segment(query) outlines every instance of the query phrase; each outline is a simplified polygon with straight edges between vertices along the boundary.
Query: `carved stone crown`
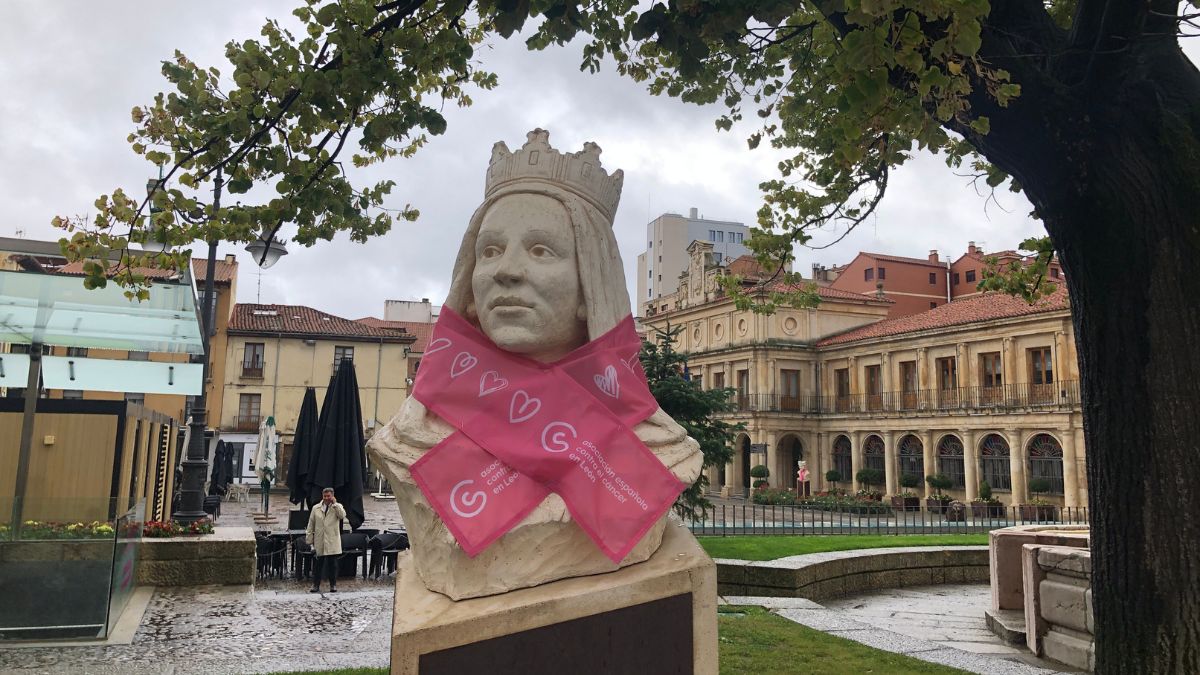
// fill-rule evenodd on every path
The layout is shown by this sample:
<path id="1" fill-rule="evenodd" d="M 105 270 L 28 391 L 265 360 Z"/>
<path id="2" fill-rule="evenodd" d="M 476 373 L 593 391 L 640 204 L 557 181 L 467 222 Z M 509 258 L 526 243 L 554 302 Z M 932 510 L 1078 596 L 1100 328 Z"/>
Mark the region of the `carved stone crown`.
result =
<path id="1" fill-rule="evenodd" d="M 586 141 L 582 151 L 564 154 L 549 145 L 549 132 L 539 128 L 528 133 L 526 143 L 514 154 L 503 141 L 494 144 L 485 184 L 485 199 L 500 189 L 515 183 L 546 183 L 563 187 L 585 199 L 597 208 L 612 222 L 618 205 L 623 184 L 623 171 L 617 170 L 610 177 L 600 164 L 600 146 Z"/>

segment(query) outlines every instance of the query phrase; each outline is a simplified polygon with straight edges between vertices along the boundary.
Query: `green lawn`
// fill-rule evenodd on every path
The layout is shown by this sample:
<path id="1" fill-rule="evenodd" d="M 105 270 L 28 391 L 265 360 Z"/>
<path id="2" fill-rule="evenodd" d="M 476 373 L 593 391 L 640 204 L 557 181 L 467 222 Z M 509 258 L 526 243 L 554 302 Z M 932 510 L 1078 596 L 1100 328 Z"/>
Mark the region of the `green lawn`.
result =
<path id="1" fill-rule="evenodd" d="M 925 535 L 854 535 L 802 536 L 754 536 L 698 537 L 699 542 L 712 557 L 758 561 L 811 553 L 872 548 L 915 546 L 938 546 L 985 545 L 989 542 L 987 533 L 973 534 Z"/>
<path id="2" fill-rule="evenodd" d="M 756 607 L 723 606 L 718 618 L 720 673 L 766 675 L 867 673 L 892 675 L 909 674 L 962 675 L 964 671 L 876 649 L 800 625 Z"/>

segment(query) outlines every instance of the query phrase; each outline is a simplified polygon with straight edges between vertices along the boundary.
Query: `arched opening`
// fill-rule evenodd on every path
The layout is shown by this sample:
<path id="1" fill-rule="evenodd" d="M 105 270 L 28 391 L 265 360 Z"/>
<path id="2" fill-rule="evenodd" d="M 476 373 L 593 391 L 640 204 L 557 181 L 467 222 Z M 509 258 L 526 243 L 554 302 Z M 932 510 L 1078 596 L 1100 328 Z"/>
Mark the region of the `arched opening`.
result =
<path id="1" fill-rule="evenodd" d="M 1063 467 L 1063 450 L 1057 439 L 1049 434 L 1042 433 L 1034 436 L 1027 445 L 1029 470 L 1030 491 L 1033 492 L 1034 480 L 1044 480 L 1049 485 L 1045 493 L 1060 495 L 1064 494 Z"/>
<path id="2" fill-rule="evenodd" d="M 837 482 L 845 484 L 853 480 L 852 471 L 851 441 L 847 435 L 839 435 L 834 439 L 832 453 L 832 462 L 833 468 L 840 476 Z"/>
<path id="3" fill-rule="evenodd" d="M 951 480 L 951 489 L 965 489 L 965 471 L 964 458 L 965 454 L 962 442 L 956 435 L 945 435 L 939 442 L 937 448 L 937 463 L 938 473 L 943 474 Z"/>
<path id="4" fill-rule="evenodd" d="M 863 468 L 876 470 L 881 472 L 885 472 L 885 452 L 884 443 L 881 437 L 877 435 L 870 435 L 865 439 L 863 447 Z"/>
<path id="5" fill-rule="evenodd" d="M 916 486 L 920 486 L 924 483 L 923 444 L 917 436 L 910 434 L 901 439 L 898 446 L 898 466 L 901 485 L 905 476 L 914 476 L 917 480 Z"/>
<path id="6" fill-rule="evenodd" d="M 1011 490 L 1011 470 L 1010 447 L 1006 439 L 998 434 L 988 434 L 982 440 L 980 446 L 981 480 L 987 482 L 992 489 Z"/>
<path id="7" fill-rule="evenodd" d="M 772 470 L 779 473 L 777 480 L 773 474 L 772 484 L 777 482 L 782 488 L 799 489 L 799 494 L 805 494 L 804 486 L 799 484 L 797 474 L 799 463 L 805 459 L 801 440 L 795 434 L 787 434 L 782 437 L 778 444 L 777 453 L 778 458 L 777 462 L 778 466 Z"/>

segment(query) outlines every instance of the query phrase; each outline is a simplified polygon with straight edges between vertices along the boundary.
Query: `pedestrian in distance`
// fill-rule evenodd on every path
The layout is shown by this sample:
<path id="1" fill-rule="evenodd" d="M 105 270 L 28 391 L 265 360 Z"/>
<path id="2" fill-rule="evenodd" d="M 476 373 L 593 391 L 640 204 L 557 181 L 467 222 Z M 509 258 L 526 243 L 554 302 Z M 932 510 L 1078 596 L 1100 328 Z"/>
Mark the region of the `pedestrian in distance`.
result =
<path id="1" fill-rule="evenodd" d="M 325 488 L 322 492 L 322 501 L 311 509 L 306 534 L 305 542 L 314 548 L 315 560 L 313 575 L 313 586 L 309 591 L 315 593 L 319 592 L 322 575 L 327 574 L 331 593 L 336 593 L 337 587 L 338 561 L 341 555 L 341 521 L 346 518 L 346 512 L 343 506 L 337 502 L 333 488 Z"/>

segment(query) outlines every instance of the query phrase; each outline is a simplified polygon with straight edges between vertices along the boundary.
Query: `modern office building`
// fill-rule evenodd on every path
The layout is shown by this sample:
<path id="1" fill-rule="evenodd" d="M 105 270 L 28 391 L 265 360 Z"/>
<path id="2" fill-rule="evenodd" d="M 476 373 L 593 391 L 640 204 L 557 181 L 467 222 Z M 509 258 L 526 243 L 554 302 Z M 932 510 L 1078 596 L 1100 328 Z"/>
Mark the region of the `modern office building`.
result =
<path id="1" fill-rule="evenodd" d="M 667 212 L 646 225 L 646 250 L 638 256 L 638 276 L 637 297 L 634 303 L 640 314 L 645 303 L 675 292 L 681 275 L 688 267 L 688 247 L 694 241 L 703 241 L 712 245 L 711 254 L 717 265 L 751 253 L 742 242 L 750 236 L 749 227 L 737 222 L 705 219 L 699 213 L 697 208 L 691 208 L 687 216 Z"/>

